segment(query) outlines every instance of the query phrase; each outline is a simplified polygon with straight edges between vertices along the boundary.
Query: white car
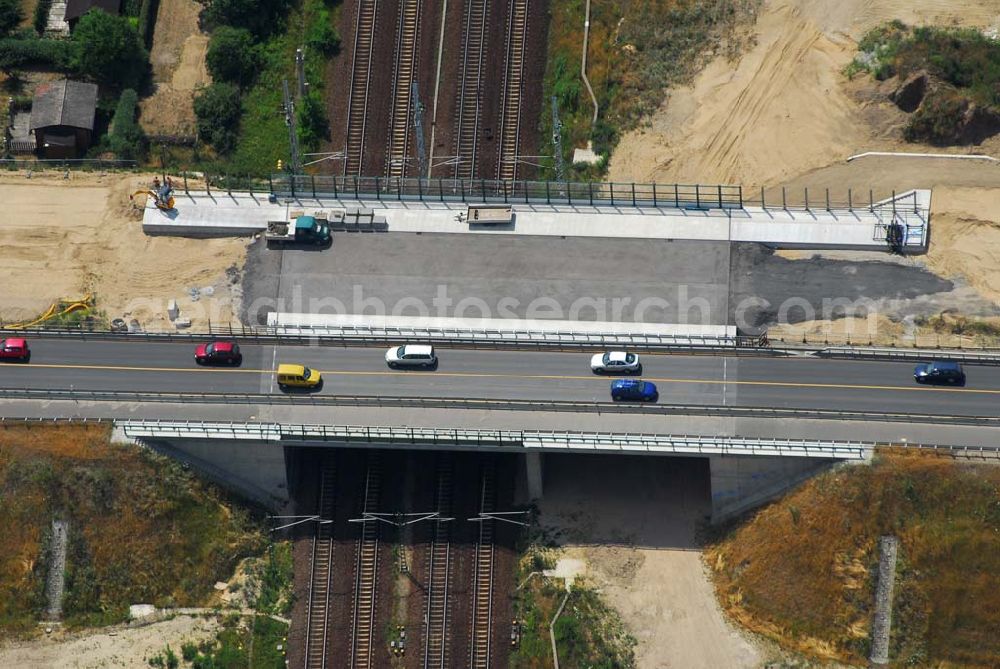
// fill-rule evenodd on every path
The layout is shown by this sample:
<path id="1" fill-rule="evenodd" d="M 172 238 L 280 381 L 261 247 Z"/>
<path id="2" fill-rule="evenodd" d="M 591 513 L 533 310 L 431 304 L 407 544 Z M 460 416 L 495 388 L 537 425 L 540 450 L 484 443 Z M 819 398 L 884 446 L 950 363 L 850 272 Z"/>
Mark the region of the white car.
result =
<path id="1" fill-rule="evenodd" d="M 591 368 L 594 373 L 637 373 L 641 372 L 641 365 L 637 354 L 620 351 L 612 351 L 601 354 L 597 354 L 592 357 L 591 362 Z"/>
<path id="2" fill-rule="evenodd" d="M 390 348 L 385 355 L 386 364 L 391 368 L 404 367 L 435 367 L 438 361 L 432 346 L 426 345 L 404 345 Z"/>

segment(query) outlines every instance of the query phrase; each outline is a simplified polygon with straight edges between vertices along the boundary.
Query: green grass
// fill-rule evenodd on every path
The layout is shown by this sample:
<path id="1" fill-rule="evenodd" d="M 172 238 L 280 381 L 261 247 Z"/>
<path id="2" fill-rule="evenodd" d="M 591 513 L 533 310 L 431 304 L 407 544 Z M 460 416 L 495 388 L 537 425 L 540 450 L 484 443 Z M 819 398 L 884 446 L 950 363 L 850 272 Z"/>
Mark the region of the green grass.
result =
<path id="1" fill-rule="evenodd" d="M 634 648 L 637 642 L 628 633 L 618 614 L 604 603 L 597 592 L 585 582 L 576 581 L 564 608 L 554 627 L 560 666 L 573 667 L 590 667 L 596 669 L 625 669 L 635 666 Z M 520 668 L 539 668 L 552 666 L 552 648 L 549 633 L 549 625 L 565 594 L 562 580 L 533 576 L 518 593 L 515 605 L 515 616 L 522 626 L 520 645 L 512 652 L 510 666 Z M 529 573 L 542 568 L 552 568 L 556 553 L 529 546 L 519 568 L 518 583 L 522 583 Z"/>

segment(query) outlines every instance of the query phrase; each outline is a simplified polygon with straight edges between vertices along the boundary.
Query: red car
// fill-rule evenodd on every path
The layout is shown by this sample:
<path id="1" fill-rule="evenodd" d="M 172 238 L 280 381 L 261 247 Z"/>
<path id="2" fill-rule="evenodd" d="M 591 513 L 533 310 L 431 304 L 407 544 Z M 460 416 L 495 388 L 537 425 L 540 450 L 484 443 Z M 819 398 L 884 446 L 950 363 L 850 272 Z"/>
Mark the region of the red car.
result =
<path id="1" fill-rule="evenodd" d="M 12 360 L 24 362 L 28 361 L 30 357 L 30 351 L 26 340 L 22 338 L 9 338 L 0 340 L 0 360 Z"/>
<path id="2" fill-rule="evenodd" d="M 235 342 L 229 341 L 218 341 L 200 345 L 196 348 L 195 355 L 195 359 L 196 363 L 205 365 L 210 364 L 224 364 L 236 366 L 242 363 L 242 355 L 238 346 Z"/>

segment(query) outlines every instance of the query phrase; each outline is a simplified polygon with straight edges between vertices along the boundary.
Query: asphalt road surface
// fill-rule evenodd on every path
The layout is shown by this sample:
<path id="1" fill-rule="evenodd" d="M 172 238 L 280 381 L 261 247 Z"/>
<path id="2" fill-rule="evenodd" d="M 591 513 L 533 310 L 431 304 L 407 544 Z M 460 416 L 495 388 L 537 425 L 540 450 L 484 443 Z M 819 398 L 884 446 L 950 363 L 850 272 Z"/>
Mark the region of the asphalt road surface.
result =
<path id="1" fill-rule="evenodd" d="M 240 344 L 245 358 L 240 368 L 201 367 L 194 363 L 192 344 L 38 339 L 31 341 L 32 357 L 30 364 L 0 363 L 0 388 L 251 393 L 279 393 L 273 371 L 279 363 L 300 363 L 321 371 L 325 379 L 321 394 L 536 400 L 610 401 L 609 377 L 593 374 L 589 368 L 590 353 L 571 353 L 439 349 L 440 366 L 435 371 L 389 370 L 384 361 L 385 349 Z M 662 403 L 900 412 L 989 416 L 1000 416 L 1000 368 L 967 366 L 968 384 L 962 388 L 927 387 L 914 384 L 911 363 L 784 358 L 665 355 L 643 354 L 642 378 L 657 383 Z"/>

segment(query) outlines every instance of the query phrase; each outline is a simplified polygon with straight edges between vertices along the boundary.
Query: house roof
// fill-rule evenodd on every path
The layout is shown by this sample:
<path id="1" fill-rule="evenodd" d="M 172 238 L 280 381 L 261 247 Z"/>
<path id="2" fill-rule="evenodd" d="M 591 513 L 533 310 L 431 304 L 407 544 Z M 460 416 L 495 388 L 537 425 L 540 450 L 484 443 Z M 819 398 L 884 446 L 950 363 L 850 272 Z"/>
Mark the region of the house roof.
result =
<path id="1" fill-rule="evenodd" d="M 120 8 L 120 0 L 67 0 L 64 20 L 68 21 L 72 19 L 80 18 L 88 11 L 93 8 L 100 9 L 112 15 L 118 15 Z"/>
<path id="2" fill-rule="evenodd" d="M 41 84 L 37 87 L 33 98 L 30 125 L 31 130 L 55 126 L 65 126 L 93 130 L 98 88 L 95 84 L 64 80 Z"/>

